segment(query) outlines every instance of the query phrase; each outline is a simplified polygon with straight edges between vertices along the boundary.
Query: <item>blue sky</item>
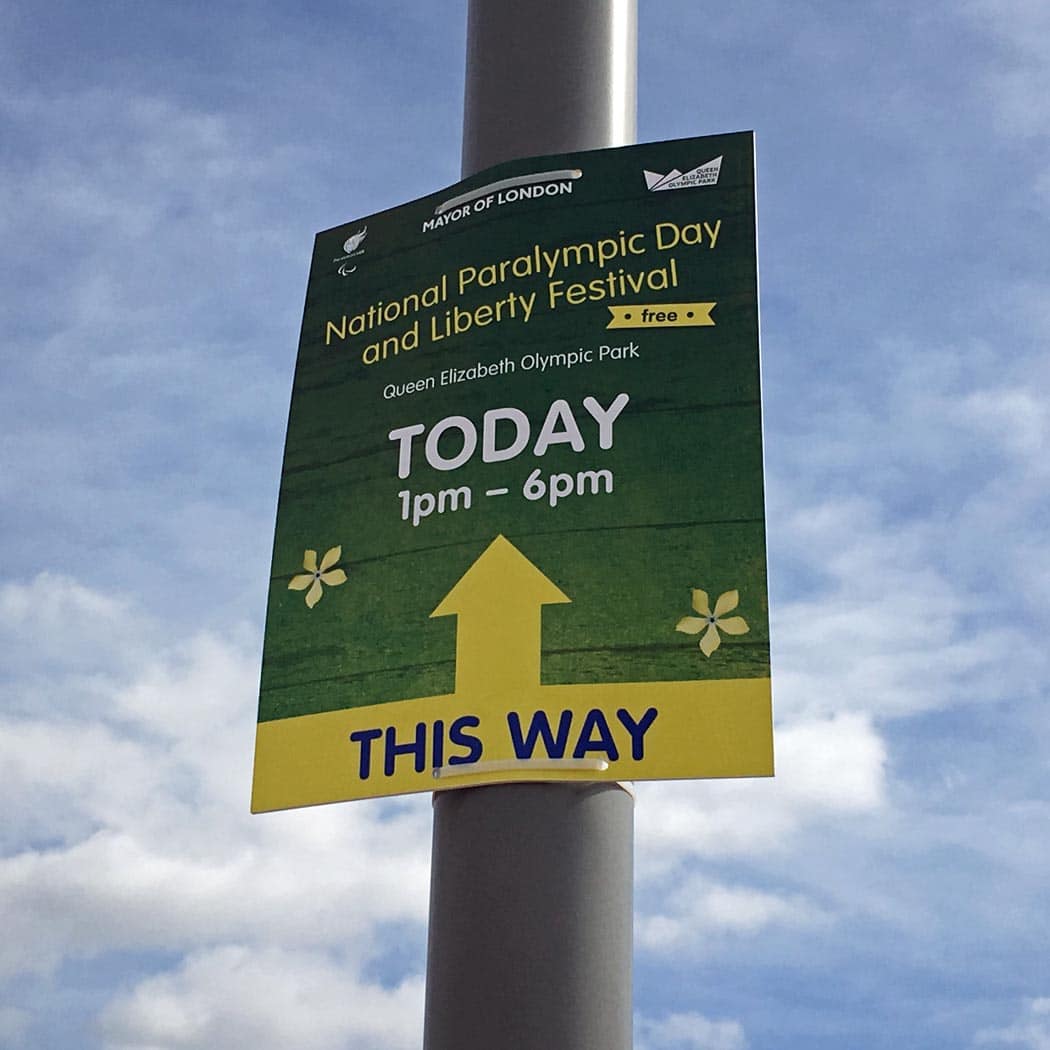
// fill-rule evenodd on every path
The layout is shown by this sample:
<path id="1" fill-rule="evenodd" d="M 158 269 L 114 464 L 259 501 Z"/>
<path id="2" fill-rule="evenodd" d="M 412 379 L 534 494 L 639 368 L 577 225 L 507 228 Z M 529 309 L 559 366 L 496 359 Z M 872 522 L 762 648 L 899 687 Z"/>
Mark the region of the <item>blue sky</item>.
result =
<path id="1" fill-rule="evenodd" d="M 431 803 L 426 796 L 253 817 L 247 811 L 262 627 L 284 426 L 313 233 L 453 183 L 458 178 L 466 7 L 457 3 L 58 3 L 0 2 L 0 229 L 2 233 L 0 432 L 0 769 L 6 802 L 0 844 L 0 1046 L 108 1050 L 411 1048 L 420 1044 Z M 703 5 L 641 2 L 639 141 L 754 128 L 758 143 L 768 517 L 778 772 L 775 781 L 638 785 L 635 1012 L 638 1050 L 1050 1048 L 1048 604 L 1050 252 L 1050 12 L 1037 0 Z"/>

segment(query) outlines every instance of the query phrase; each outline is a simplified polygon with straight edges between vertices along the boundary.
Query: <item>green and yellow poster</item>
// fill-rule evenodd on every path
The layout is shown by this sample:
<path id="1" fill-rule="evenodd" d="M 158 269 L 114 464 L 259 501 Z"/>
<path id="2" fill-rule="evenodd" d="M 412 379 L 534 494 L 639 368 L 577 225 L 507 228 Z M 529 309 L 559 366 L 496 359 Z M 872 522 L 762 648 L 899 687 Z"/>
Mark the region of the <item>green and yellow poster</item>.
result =
<path id="1" fill-rule="evenodd" d="M 519 780 L 618 780 L 772 775 L 772 742 L 761 430 L 753 136 L 739 133 L 516 161 L 488 170 L 429 197 L 322 232 L 316 237 L 292 396 L 278 510 L 263 659 L 252 809 L 262 811 L 351 799 Z"/>

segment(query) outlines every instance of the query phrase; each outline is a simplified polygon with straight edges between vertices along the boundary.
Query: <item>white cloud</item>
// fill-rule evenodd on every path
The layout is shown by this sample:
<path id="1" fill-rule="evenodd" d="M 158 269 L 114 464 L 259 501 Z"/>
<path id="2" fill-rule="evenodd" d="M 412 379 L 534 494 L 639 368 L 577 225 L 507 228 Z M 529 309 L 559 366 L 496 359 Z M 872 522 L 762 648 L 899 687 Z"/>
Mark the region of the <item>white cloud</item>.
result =
<path id="1" fill-rule="evenodd" d="M 0 585 L 0 636 L 5 646 L 4 676 L 11 682 L 18 676 L 71 672 L 80 676 L 82 685 L 105 679 L 107 674 L 118 673 L 137 658 L 148 639 L 143 623 L 126 599 L 88 588 L 71 578 L 32 565 L 22 567 L 34 575 L 26 582 L 6 582 Z M 66 708 L 70 697 L 59 697 L 61 707 Z"/>
<path id="2" fill-rule="evenodd" d="M 700 855 L 710 857 L 747 855 L 753 852 L 785 849 L 796 830 L 810 823 L 877 812 L 884 802 L 887 747 L 867 716 L 855 713 L 799 720 L 775 729 L 776 776 L 772 779 L 652 782 L 637 785 L 639 865 L 642 876 L 661 873 L 684 857 Z"/>
<path id="3" fill-rule="evenodd" d="M 45 580 L 0 590 L 0 636 L 17 646 L 27 622 L 46 625 L 48 636 L 24 677 L 8 686 L 45 693 L 0 723 L 0 767 L 15 817 L 5 826 L 5 854 L 0 860 L 0 974 L 49 973 L 65 959 L 98 957 L 117 950 L 183 950 L 233 942 L 261 950 L 273 944 L 319 950 L 338 943 L 360 961 L 375 953 L 374 930 L 382 922 L 408 922 L 422 930 L 427 902 L 429 811 L 425 798 L 252 817 L 248 809 L 258 676 L 258 646 L 202 633 L 183 642 L 123 645 L 134 611 L 74 583 Z M 131 638 L 156 637 L 147 622 Z M 54 670 L 50 692 L 42 673 L 47 664 Z M 107 652 L 117 666 L 103 673 Z M 63 638 L 69 646 L 68 662 L 63 664 Z M 89 710 L 83 696 L 97 700 Z"/>
<path id="4" fill-rule="evenodd" d="M 1050 998 L 1042 997 L 1029 1000 L 1020 1018 L 1012 1024 L 1001 1028 L 989 1028 L 979 1031 L 976 1035 L 974 1041 L 977 1045 L 1008 1045 L 1024 1047 L 1030 1050 L 1050 1050 Z"/>
<path id="5" fill-rule="evenodd" d="M 726 1020 L 712 1021 L 695 1012 L 672 1013 L 659 1020 L 643 1017 L 637 1021 L 637 1050 L 747 1050 L 748 1044 L 742 1025 L 738 1021 Z"/>
<path id="6" fill-rule="evenodd" d="M 207 1047 L 211 1050 L 240 1050 L 247 1045 L 259 1050 L 371 1050 L 378 1046 L 398 1050 L 420 1046 L 422 1031 L 423 988 L 420 979 L 409 979 L 390 989 L 363 981 L 350 969 L 321 954 L 270 949 L 255 952 L 239 946 L 225 946 L 189 955 L 176 971 L 146 979 L 111 1003 L 101 1018 L 100 1027 L 106 1050 L 150 1050 Z"/>
<path id="7" fill-rule="evenodd" d="M 1002 443 L 1003 448 L 1015 457 L 1027 460 L 1034 469 L 1045 471 L 1047 467 L 1044 453 L 1050 428 L 1050 409 L 1033 388 L 1005 386 L 973 391 L 964 397 L 958 407 L 960 421 L 971 426 L 985 443 Z"/>
<path id="8" fill-rule="evenodd" d="M 670 951 L 680 954 L 709 949 L 710 938 L 715 934 L 750 936 L 773 927 L 802 928 L 824 923 L 827 919 L 822 910 L 799 894 L 788 895 L 722 884 L 701 876 L 692 876 L 678 882 L 673 889 L 662 895 L 658 912 L 640 915 L 636 921 L 636 933 L 639 946 L 647 951 L 659 953 Z"/>

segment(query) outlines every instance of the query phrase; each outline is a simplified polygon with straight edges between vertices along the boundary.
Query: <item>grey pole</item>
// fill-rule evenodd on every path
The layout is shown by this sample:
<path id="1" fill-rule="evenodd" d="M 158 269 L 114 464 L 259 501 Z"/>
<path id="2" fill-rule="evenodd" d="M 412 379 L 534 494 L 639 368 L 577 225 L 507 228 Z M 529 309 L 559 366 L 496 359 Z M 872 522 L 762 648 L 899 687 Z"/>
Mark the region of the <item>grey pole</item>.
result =
<path id="1" fill-rule="evenodd" d="M 633 794 L 619 784 L 521 783 L 435 793 L 424 1037 L 424 1050 L 630 1050 L 632 1041 Z M 469 0 L 462 172 L 466 175 L 512 158 L 628 144 L 634 141 L 636 102 L 636 0 Z"/>
<path id="2" fill-rule="evenodd" d="M 637 36 L 636 0 L 469 0 L 462 166 L 464 176 L 499 162 L 520 157 L 633 144 L 636 131 Z"/>

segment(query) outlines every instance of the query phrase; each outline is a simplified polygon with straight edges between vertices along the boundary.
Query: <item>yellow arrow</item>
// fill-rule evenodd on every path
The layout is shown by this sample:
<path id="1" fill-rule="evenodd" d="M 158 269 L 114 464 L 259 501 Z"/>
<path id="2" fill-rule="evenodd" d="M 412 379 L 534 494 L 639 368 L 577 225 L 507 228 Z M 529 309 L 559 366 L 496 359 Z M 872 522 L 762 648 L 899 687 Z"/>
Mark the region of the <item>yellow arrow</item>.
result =
<path id="1" fill-rule="evenodd" d="M 567 603 L 571 600 L 503 536 L 499 535 L 471 566 L 433 612 L 431 617 L 457 615 L 456 666 L 456 694 L 477 696 L 517 691 L 540 686 L 541 608 L 544 604 Z"/>

